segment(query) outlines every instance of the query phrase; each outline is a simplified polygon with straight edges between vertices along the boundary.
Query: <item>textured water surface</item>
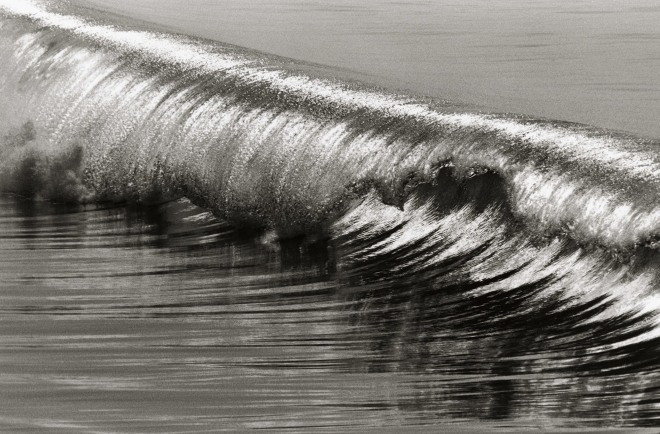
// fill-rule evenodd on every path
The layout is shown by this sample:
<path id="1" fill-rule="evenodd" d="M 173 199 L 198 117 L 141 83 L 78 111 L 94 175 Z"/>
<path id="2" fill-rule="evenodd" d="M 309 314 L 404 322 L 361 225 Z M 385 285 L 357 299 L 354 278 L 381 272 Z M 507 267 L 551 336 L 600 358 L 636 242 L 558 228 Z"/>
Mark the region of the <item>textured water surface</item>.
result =
<path id="1" fill-rule="evenodd" d="M 2 277 L 0 329 L 0 401 L 4 404 L 0 424 L 4 431 L 47 429 L 70 432 L 200 432 L 226 429 L 327 427 L 342 431 L 370 427 L 429 429 L 440 425 L 468 429 L 654 425 L 658 415 L 658 344 L 655 339 L 617 349 L 617 344 L 648 330 L 644 320 L 630 318 L 624 301 L 617 301 L 620 314 L 589 324 L 609 303 L 597 298 L 571 306 L 568 298 L 538 294 L 549 287 L 548 278 L 509 288 L 504 275 L 491 279 L 499 289 L 459 279 L 441 289 L 428 272 L 414 278 L 368 261 L 360 251 L 367 246 L 344 239 L 274 241 L 266 234 L 242 233 L 184 200 L 151 207 L 55 206 L 4 196 L 0 205 L 0 273 Z M 446 280 L 471 258 L 469 254 L 445 263 Z M 388 263 L 394 259 L 383 253 L 372 258 Z"/>
<path id="2" fill-rule="evenodd" d="M 0 0 L 0 289 L 0 430 L 74 432 L 207 432 L 256 428 L 344 431 L 485 430 L 656 428 L 660 422 L 660 315 L 658 242 L 660 238 L 660 160 L 658 140 L 590 125 L 477 109 L 467 105 L 375 87 L 361 76 L 206 39 L 172 33 L 151 25 L 60 2 Z"/>

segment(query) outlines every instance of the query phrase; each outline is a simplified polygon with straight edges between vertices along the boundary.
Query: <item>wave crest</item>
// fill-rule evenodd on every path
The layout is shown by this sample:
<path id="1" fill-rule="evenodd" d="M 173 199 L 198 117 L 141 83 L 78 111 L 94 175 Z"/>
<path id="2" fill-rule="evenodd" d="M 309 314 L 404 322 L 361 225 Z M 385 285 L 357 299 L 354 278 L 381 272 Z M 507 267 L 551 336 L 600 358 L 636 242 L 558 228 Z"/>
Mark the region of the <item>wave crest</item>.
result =
<path id="1" fill-rule="evenodd" d="M 623 250 L 653 244 L 660 234 L 660 165 L 656 142 L 574 124 L 468 111 L 443 102 L 422 100 L 332 78 L 330 71 L 222 44 L 89 22 L 76 16 L 54 13 L 33 4 L 20 7 L 0 1 L 4 17 L 1 31 L 3 64 L 0 68 L 0 90 L 3 96 L 0 180 L 3 189 L 67 200 L 143 200 L 184 195 L 234 221 L 277 228 L 284 235 L 320 227 L 353 206 L 352 201 L 374 190 L 381 201 L 401 207 L 415 185 L 433 181 L 438 191 L 449 191 L 455 185 L 482 173 L 496 174 L 497 182 L 481 185 L 471 202 L 505 202 L 513 218 L 531 232 L 548 235 L 563 234 L 579 242 Z"/>

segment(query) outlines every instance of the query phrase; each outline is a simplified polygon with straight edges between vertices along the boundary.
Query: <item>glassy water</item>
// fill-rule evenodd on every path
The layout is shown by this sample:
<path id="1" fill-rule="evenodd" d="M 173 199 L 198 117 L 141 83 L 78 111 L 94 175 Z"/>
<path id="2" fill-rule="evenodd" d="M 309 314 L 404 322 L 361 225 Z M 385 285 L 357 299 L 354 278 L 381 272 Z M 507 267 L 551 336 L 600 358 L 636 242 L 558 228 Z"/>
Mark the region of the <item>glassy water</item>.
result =
<path id="1" fill-rule="evenodd" d="M 222 0 L 120 0 L 109 2 L 98 0 L 74 0 L 76 4 L 88 5 L 163 25 L 182 33 L 196 35 L 289 57 L 344 68 L 364 75 L 365 80 L 393 88 L 408 89 L 420 94 L 474 104 L 501 112 L 511 112 L 584 123 L 660 139 L 660 25 L 660 7 L 655 0 L 542 1 L 494 0 L 427 1 L 335 0 L 302 1 L 290 0 Z"/>

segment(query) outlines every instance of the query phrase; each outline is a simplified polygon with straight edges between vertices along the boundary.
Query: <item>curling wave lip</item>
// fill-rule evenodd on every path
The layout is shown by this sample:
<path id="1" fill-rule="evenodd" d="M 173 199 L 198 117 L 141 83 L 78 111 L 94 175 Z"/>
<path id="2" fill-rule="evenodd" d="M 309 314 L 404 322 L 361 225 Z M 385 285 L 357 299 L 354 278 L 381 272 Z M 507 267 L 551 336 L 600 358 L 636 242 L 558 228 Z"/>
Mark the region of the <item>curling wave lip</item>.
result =
<path id="1" fill-rule="evenodd" d="M 660 233 L 660 165 L 654 142 L 577 125 L 511 116 L 452 111 L 413 98 L 299 72 L 279 59 L 247 50 L 170 35 L 95 24 L 78 17 L 50 12 L 38 3 L 3 1 L 0 7 L 10 17 L 28 18 L 33 24 L 23 24 L 21 48 L 10 54 L 20 70 L 6 73 L 8 79 L 41 81 L 47 92 L 32 95 L 24 116 L 30 119 L 48 116 L 51 126 L 39 126 L 41 147 L 54 150 L 44 142 L 81 143 L 80 182 L 96 196 L 149 196 L 149 189 L 183 191 L 223 215 L 256 220 L 277 228 L 308 225 L 322 218 L 346 196 L 373 185 L 386 201 L 393 201 L 411 174 L 422 179 L 432 178 L 435 165 L 450 161 L 459 176 L 486 169 L 504 177 L 512 210 L 531 228 L 550 233 L 561 232 L 581 242 L 598 244 L 617 249 L 652 243 Z M 67 48 L 45 47 L 42 38 L 50 38 Z M 102 167 L 108 164 L 130 181 L 126 182 Z M 45 68 L 55 73 L 44 77 L 38 71 Z M 21 155 L 7 159 L 20 165 Z M 124 156 L 108 157 L 119 148 Z M 177 137 L 159 133 L 165 127 Z M 94 137 L 80 141 L 91 130 Z M 127 53 L 138 61 L 126 62 Z M 131 111 L 130 119 L 120 111 Z"/>
<path id="2" fill-rule="evenodd" d="M 548 147 L 569 157 L 611 166 L 616 170 L 622 170 L 646 178 L 658 178 L 660 174 L 660 163 L 657 158 L 625 151 L 616 145 L 622 140 L 605 135 L 594 136 L 559 127 L 551 124 L 527 125 L 511 120 L 471 113 L 440 113 L 423 104 L 418 104 L 415 100 L 403 97 L 355 90 L 321 80 L 303 76 L 287 75 L 281 71 L 266 70 L 250 66 L 253 62 L 206 52 L 202 48 L 163 35 L 142 31 L 126 31 L 107 26 L 91 24 L 80 18 L 47 12 L 31 1 L 19 2 L 8 0 L 0 0 L 0 8 L 10 13 L 31 18 L 47 25 L 70 31 L 127 49 L 141 51 L 149 55 L 156 56 L 189 70 L 203 69 L 208 72 L 238 68 L 232 73 L 249 80 L 264 82 L 282 91 L 303 93 L 309 98 L 320 98 L 332 103 L 381 111 L 389 115 L 415 117 L 460 128 L 495 131 L 504 135 L 515 145 L 523 141 L 526 145 Z"/>

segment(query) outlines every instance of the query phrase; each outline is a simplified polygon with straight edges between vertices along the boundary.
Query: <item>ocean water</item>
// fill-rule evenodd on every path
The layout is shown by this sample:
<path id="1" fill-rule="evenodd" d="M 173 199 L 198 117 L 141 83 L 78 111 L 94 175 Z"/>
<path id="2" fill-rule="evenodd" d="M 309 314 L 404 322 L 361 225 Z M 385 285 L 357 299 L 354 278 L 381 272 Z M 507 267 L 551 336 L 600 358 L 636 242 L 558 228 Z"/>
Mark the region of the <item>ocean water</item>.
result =
<path id="1" fill-rule="evenodd" d="M 660 75 L 660 7 L 655 0 L 587 0 L 566 2 L 557 0 L 455 0 L 390 1 L 382 0 L 253 0 L 248 2 L 239 0 L 117 0 L 110 2 L 99 0 L 75 0 L 76 4 L 94 7 L 162 25 L 172 30 L 251 48 L 270 53 L 341 68 L 362 76 L 364 80 L 391 88 L 472 104 L 499 112 L 509 112 L 583 123 L 604 128 L 627 131 L 644 136 L 660 138 Z"/>
<path id="2" fill-rule="evenodd" d="M 0 363 L 0 432 L 208 432 L 265 429 L 280 431 L 485 431 L 655 429 L 660 423 L 660 307 L 659 295 L 660 161 L 658 134 L 657 28 L 651 24 L 660 11 L 650 3 L 584 2 L 569 6 L 552 2 L 383 3 L 223 2 L 116 2 L 109 6 L 96 1 L 55 2 L 1 0 L 0 5 Z M 616 51 L 621 63 L 599 68 Z"/>

